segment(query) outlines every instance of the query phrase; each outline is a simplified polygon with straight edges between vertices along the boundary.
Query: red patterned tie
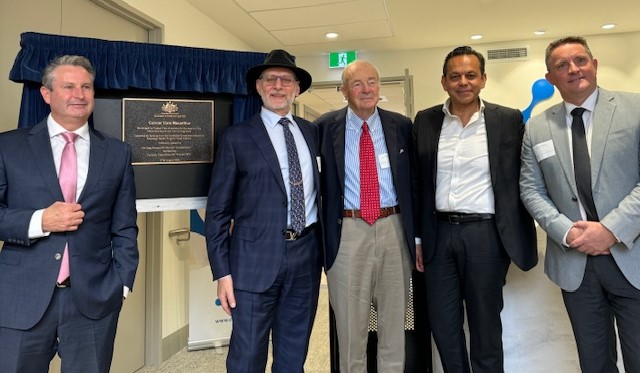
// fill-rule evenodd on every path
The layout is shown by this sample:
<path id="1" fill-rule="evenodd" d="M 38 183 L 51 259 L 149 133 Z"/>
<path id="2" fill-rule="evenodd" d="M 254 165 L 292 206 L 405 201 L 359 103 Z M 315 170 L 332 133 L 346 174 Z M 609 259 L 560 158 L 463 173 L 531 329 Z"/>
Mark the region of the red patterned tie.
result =
<path id="1" fill-rule="evenodd" d="M 360 166 L 360 202 L 361 216 L 368 224 L 373 225 L 380 214 L 380 205 L 379 186 L 375 154 L 373 143 L 369 131 L 367 123 L 363 122 L 359 148 Z"/>
<path id="2" fill-rule="evenodd" d="M 60 164 L 59 177 L 59 182 L 64 198 L 65 202 L 71 203 L 75 203 L 77 183 L 77 161 L 75 147 L 74 143 L 77 137 L 77 134 L 69 132 L 65 132 L 61 134 L 64 137 L 66 144 L 63 150 Z M 69 265 L 68 243 L 65 248 L 57 281 L 59 283 L 63 282 L 70 276 Z"/>

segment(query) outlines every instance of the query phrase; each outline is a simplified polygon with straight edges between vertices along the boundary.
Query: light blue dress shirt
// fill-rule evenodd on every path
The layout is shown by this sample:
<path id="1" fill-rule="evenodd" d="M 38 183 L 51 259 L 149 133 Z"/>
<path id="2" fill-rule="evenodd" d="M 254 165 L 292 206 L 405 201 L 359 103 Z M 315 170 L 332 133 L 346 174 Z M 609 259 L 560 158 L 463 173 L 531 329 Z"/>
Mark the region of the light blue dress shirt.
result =
<path id="1" fill-rule="evenodd" d="M 306 227 L 317 222 L 316 190 L 314 180 L 311 155 L 305 139 L 298 125 L 294 120 L 290 112 L 285 116 L 292 122 L 289 126 L 294 138 L 302 172 L 305 201 Z M 261 117 L 277 156 L 287 195 L 288 205 L 288 212 L 287 223 L 290 227 L 291 203 L 291 197 L 289 179 L 289 170 L 286 146 L 284 135 L 283 126 L 277 123 L 283 117 L 263 107 L 261 108 Z"/>
<path id="2" fill-rule="evenodd" d="M 356 115 L 349 107 L 346 118 L 345 141 L 345 174 L 344 209 L 360 209 L 360 175 L 359 146 L 362 129 L 363 120 Z M 381 121 L 377 108 L 374 112 L 366 121 L 368 125 L 374 146 L 380 191 L 380 204 L 381 208 L 396 206 L 398 203 L 393 181 L 390 162 Z"/>

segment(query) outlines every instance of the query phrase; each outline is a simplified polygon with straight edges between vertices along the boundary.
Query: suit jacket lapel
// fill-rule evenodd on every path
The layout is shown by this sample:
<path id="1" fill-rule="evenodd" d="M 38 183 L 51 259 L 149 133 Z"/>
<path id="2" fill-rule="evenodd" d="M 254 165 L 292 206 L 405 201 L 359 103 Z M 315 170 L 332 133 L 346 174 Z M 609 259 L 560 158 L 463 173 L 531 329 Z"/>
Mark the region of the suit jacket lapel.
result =
<path id="1" fill-rule="evenodd" d="M 393 177 L 394 173 L 394 170 L 396 170 L 398 157 L 400 150 L 398 147 L 399 142 L 397 140 L 398 136 L 398 126 L 394 125 L 392 117 L 389 117 L 385 111 L 379 108 L 378 110 L 384 135 L 386 145 L 392 174 Z"/>
<path id="2" fill-rule="evenodd" d="M 265 128 L 259 113 L 257 113 L 248 124 L 248 134 L 256 144 L 256 147 L 264 157 L 266 162 L 282 190 L 286 196 L 286 191 L 277 155 L 269 136 Z"/>
<path id="3" fill-rule="evenodd" d="M 91 191 L 95 186 L 100 177 L 106 158 L 107 150 L 104 137 L 90 128 L 89 132 L 90 140 L 90 147 L 89 164 L 87 178 L 85 184 L 77 201 L 80 203 L 86 196 L 91 194 Z"/>
<path id="4" fill-rule="evenodd" d="M 611 127 L 614 112 L 616 106 L 613 102 L 613 96 L 606 90 L 600 89 L 598 98 L 593 116 L 591 119 L 591 128 L 592 132 L 591 143 L 591 164 L 592 188 L 596 185 L 603 160 L 604 153 Z"/>
<path id="5" fill-rule="evenodd" d="M 485 102 L 484 118 L 485 120 L 485 127 L 487 135 L 487 141 L 489 160 L 491 178 L 492 182 L 492 186 L 495 186 L 495 181 L 497 178 L 498 165 L 500 157 L 501 149 L 500 145 L 502 141 L 501 140 L 502 133 L 499 129 L 502 122 L 500 115 L 496 107 L 489 103 Z"/>
<path id="6" fill-rule="evenodd" d="M 437 164 L 438 144 L 439 146 L 440 136 L 442 129 L 444 117 L 444 113 L 442 110 L 442 105 L 438 109 L 430 112 L 430 118 L 429 123 L 431 127 L 431 136 L 428 136 L 428 149 L 433 149 L 432 166 L 432 170 L 435 170 L 432 174 L 433 177 L 432 182 L 434 190 L 436 190 Z"/>
<path id="7" fill-rule="evenodd" d="M 346 119 L 347 108 L 338 111 L 334 122 L 329 127 L 333 140 L 334 152 L 337 168 L 339 180 L 342 191 L 344 191 L 345 183 L 345 141 Z"/>
<path id="8" fill-rule="evenodd" d="M 35 160 L 39 169 L 53 196 L 60 201 L 64 201 L 64 199 L 59 183 L 55 167 L 49 134 L 47 127 L 46 119 L 33 127 L 29 132 L 30 136 L 28 140 Z"/>
<path id="9" fill-rule="evenodd" d="M 302 118 L 294 117 L 302 133 L 310 153 L 314 178 L 314 183 L 317 191 L 319 191 L 320 185 L 320 178 L 318 167 L 317 159 L 318 155 L 317 152 L 317 145 L 311 132 L 311 130 L 314 128 L 307 125 L 301 125 Z"/>
<path id="10" fill-rule="evenodd" d="M 553 139 L 554 149 L 570 186 L 571 186 L 573 193 L 577 194 L 577 190 L 570 147 L 568 133 L 569 130 L 566 123 L 566 110 L 564 104 L 560 103 L 552 108 L 551 117 L 549 124 L 550 138 Z"/>

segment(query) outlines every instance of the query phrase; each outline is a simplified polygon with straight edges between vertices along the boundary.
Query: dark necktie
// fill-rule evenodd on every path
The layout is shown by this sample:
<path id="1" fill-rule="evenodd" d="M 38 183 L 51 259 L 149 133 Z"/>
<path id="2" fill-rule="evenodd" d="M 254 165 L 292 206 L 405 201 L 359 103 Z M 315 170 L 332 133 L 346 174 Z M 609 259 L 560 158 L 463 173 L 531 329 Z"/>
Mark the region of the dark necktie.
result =
<path id="1" fill-rule="evenodd" d="M 74 143 L 77 137 L 77 134 L 70 132 L 65 132 L 60 134 L 64 137 L 66 143 L 62 153 L 59 172 L 59 182 L 65 202 L 71 203 L 75 203 L 76 198 L 77 178 L 77 161 L 75 147 Z M 60 283 L 64 282 L 70 276 L 69 261 L 68 244 L 67 244 L 64 251 L 60 269 L 59 272 L 57 282 Z"/>
<path id="2" fill-rule="evenodd" d="M 380 213 L 380 197 L 378 176 L 373 143 L 370 134 L 367 123 L 363 121 L 359 147 L 360 173 L 360 206 L 362 219 L 371 225 L 376 221 Z"/>
<path id="3" fill-rule="evenodd" d="M 572 142 L 575 179 L 579 197 L 587 216 L 587 220 L 592 221 L 599 221 L 592 194 L 590 158 L 586 140 L 584 123 L 582 117 L 583 113 L 586 109 L 578 107 L 571 111 L 572 118 Z"/>
<path id="4" fill-rule="evenodd" d="M 289 128 L 290 121 L 285 116 L 277 122 L 283 126 L 289 169 L 289 177 L 291 200 L 291 208 L 290 212 L 291 228 L 297 233 L 301 233 L 305 227 L 305 222 L 306 218 L 305 209 L 304 192 L 301 168 L 294 138 Z"/>

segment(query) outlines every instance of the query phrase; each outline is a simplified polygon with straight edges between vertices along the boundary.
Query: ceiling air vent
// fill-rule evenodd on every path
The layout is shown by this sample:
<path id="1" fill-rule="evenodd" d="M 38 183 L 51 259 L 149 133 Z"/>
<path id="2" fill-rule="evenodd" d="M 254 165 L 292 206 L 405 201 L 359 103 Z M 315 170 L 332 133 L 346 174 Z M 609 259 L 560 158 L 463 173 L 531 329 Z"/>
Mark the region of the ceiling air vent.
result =
<path id="1" fill-rule="evenodd" d="M 487 60 L 490 61 L 521 60 L 527 59 L 528 55 L 528 47 L 517 47 L 515 48 L 493 49 L 487 50 Z"/>

